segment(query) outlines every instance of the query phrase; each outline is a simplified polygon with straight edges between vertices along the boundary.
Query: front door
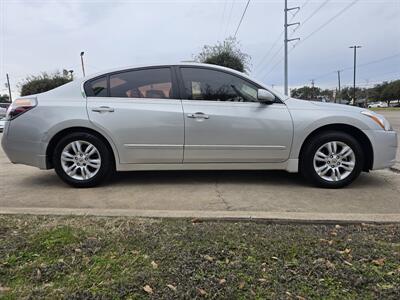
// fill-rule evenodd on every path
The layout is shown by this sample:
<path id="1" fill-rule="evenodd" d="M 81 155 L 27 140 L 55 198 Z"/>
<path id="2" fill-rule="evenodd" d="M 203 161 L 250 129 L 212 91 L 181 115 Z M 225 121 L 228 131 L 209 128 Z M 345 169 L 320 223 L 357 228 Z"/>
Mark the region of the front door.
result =
<path id="1" fill-rule="evenodd" d="M 182 163 L 183 158 L 184 128 L 183 114 L 181 100 L 176 96 L 173 76 L 170 68 L 154 68 L 130 70 L 111 74 L 90 81 L 85 84 L 85 91 L 87 95 L 87 109 L 90 120 L 94 125 L 99 127 L 112 138 L 118 150 L 120 163 Z"/>
<path id="2" fill-rule="evenodd" d="M 180 67 L 180 73 L 183 82 L 182 86 L 184 95 L 183 106 L 185 121 L 185 136 L 184 163 L 240 163 L 263 162 L 281 162 L 287 160 L 289 156 L 293 132 L 291 117 L 285 104 L 279 101 L 270 105 L 262 104 L 257 101 L 257 85 L 241 77 L 222 71 L 199 67 Z"/>

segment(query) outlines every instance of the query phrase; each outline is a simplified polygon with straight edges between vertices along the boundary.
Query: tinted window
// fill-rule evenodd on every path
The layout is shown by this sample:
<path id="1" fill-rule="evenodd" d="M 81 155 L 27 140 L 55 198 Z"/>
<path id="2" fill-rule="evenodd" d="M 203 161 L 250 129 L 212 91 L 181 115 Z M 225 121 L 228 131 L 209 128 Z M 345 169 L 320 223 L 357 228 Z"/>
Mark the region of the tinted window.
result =
<path id="1" fill-rule="evenodd" d="M 130 71 L 118 73 L 110 76 L 110 97 L 136 98 L 156 98 L 161 99 L 172 98 L 172 85 L 171 72 L 169 68 L 162 68 L 158 69 L 150 69 Z"/>
<path id="2" fill-rule="evenodd" d="M 107 97 L 107 81 L 106 76 L 90 81 L 85 84 L 85 90 L 86 96 L 103 97 Z"/>
<path id="3" fill-rule="evenodd" d="M 181 68 L 187 98 L 191 100 L 208 100 L 221 101 L 244 102 L 257 102 L 257 87 L 254 85 L 236 76 L 224 72 L 199 68 Z"/>

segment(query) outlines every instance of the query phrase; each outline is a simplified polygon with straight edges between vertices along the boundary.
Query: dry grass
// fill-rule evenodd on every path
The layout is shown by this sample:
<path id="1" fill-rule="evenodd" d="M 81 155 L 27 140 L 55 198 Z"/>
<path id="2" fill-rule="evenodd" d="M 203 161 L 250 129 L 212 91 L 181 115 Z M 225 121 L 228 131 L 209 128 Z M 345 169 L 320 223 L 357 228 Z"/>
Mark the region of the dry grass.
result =
<path id="1" fill-rule="evenodd" d="M 227 299 L 271 298 L 284 299 L 320 298 L 333 299 L 397 299 L 400 292 L 400 225 L 371 225 L 337 226 L 311 225 L 278 225 L 247 222 L 194 222 L 187 220 L 87 217 L 0 216 L 0 297 L 7 299 L 149 299 L 190 299 L 194 298 Z"/>

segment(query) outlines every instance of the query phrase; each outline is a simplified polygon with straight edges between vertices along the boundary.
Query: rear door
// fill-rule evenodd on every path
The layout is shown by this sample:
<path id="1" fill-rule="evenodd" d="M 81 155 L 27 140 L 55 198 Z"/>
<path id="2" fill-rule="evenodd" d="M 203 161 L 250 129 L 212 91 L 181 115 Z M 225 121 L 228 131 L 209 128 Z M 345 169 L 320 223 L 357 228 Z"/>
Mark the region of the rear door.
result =
<path id="1" fill-rule="evenodd" d="M 240 163 L 263 162 L 280 162 L 288 159 L 291 146 L 293 131 L 291 116 L 285 104 L 278 99 L 274 104 L 268 105 L 259 103 L 257 99 L 258 85 L 234 74 L 218 70 L 201 67 L 185 67 L 180 67 L 181 87 L 184 98 L 182 103 L 185 117 L 185 136 L 184 163 Z"/>
<path id="2" fill-rule="evenodd" d="M 183 114 L 181 102 L 176 92 L 175 76 L 170 67 L 136 69 L 108 74 L 85 83 L 85 90 L 87 97 L 87 109 L 90 120 L 94 125 L 99 127 L 111 137 L 118 149 L 120 159 L 120 163 L 182 163 L 183 158 L 184 128 Z"/>

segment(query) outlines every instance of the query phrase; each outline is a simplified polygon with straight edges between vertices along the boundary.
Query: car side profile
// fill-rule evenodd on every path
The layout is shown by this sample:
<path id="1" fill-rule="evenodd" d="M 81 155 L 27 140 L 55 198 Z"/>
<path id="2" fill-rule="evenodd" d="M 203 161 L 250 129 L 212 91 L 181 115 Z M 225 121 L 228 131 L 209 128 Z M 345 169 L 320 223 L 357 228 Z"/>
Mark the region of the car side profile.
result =
<path id="1" fill-rule="evenodd" d="M 380 101 L 381 102 L 372 103 L 368 105 L 368 108 L 384 108 L 388 107 L 387 103 Z"/>
<path id="2" fill-rule="evenodd" d="M 281 95 L 242 73 L 227 68 L 205 64 L 184 63 L 171 65 L 155 65 L 114 70 L 77 80 L 45 93 L 17 98 L 8 109 L 1 145 L 11 162 L 29 165 L 44 169 L 54 168 L 61 179 L 74 187 L 86 187 L 98 185 L 116 171 L 149 170 L 227 170 L 274 169 L 301 173 L 311 182 L 319 187 L 337 188 L 345 186 L 357 178 L 360 172 L 391 167 L 395 162 L 397 139 L 396 133 L 384 117 L 369 110 L 343 105 L 300 100 Z"/>

